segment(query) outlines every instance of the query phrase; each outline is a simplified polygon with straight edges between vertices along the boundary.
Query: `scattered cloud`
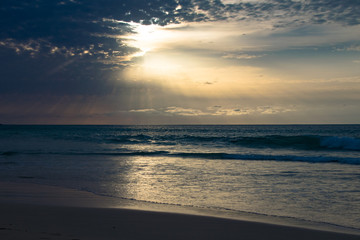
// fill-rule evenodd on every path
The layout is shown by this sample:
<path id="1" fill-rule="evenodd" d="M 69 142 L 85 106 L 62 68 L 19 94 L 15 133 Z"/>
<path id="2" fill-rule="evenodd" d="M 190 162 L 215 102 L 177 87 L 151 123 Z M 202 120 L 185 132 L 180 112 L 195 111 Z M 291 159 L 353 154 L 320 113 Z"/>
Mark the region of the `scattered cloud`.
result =
<path id="1" fill-rule="evenodd" d="M 17 54 L 26 53 L 33 55 L 41 53 L 46 54 L 63 54 L 69 57 L 84 56 L 93 56 L 92 60 L 108 64 L 117 64 L 122 65 L 134 58 L 128 56 L 139 56 L 140 50 L 130 44 L 126 36 L 136 33 L 137 29 L 134 24 L 165 26 L 171 24 L 198 22 L 226 21 L 243 23 L 256 22 L 262 22 L 268 24 L 269 28 L 284 28 L 290 25 L 295 26 L 338 23 L 351 26 L 360 24 L 359 16 L 360 6 L 355 1 L 327 0 L 311 0 L 307 1 L 277 0 L 267 1 L 251 0 L 243 1 L 229 0 L 225 1 L 199 0 L 185 1 L 181 0 L 137 1 L 130 0 L 101 2 L 94 0 L 89 1 L 81 0 L 65 0 L 53 1 L 39 0 L 32 5 L 26 0 L 14 1 L 5 0 L 0 9 L 2 31 L 0 35 L 0 47 L 6 47 L 14 50 Z M 261 57 L 261 55 L 243 53 L 239 54 L 230 54 L 224 54 L 223 58 L 246 59 L 252 59 Z M 296 34 L 300 34 L 302 29 L 296 29 Z M 358 51 L 358 48 L 352 49 Z"/>
<path id="2" fill-rule="evenodd" d="M 203 110 L 199 109 L 179 107 L 177 106 L 168 107 L 159 109 L 144 109 L 130 110 L 129 113 L 141 113 L 158 114 L 165 115 L 188 116 L 234 116 L 258 114 L 270 115 L 271 114 L 277 114 L 295 111 L 297 110 L 294 108 L 286 108 L 278 106 L 261 106 L 250 108 L 251 107 L 239 108 L 224 108 L 220 106 L 215 106 L 209 107 Z"/>
<path id="3" fill-rule="evenodd" d="M 158 113 L 158 111 L 152 108 L 148 109 L 141 109 L 131 110 L 128 112 L 135 113 Z"/>
<path id="4" fill-rule="evenodd" d="M 253 55 L 244 53 L 242 54 L 236 54 L 231 53 L 227 54 L 223 56 L 222 57 L 226 59 L 250 59 L 259 58 L 265 56 L 264 54 L 260 55 Z"/>
<path id="5" fill-rule="evenodd" d="M 213 111 L 208 114 L 216 116 L 222 115 L 225 116 L 237 116 L 241 115 L 262 114 L 276 114 L 288 112 L 293 111 L 297 111 L 293 108 L 287 108 L 276 106 L 257 106 L 259 107 L 255 107 L 249 108 L 251 107 L 239 108 L 215 108 L 213 107 L 208 109 Z"/>
<path id="6" fill-rule="evenodd" d="M 12 49 L 17 53 L 15 54 L 21 54 L 25 52 L 28 53 L 30 53 L 30 55 L 34 55 L 40 51 L 41 43 L 40 41 L 35 41 L 37 40 L 30 39 L 24 42 L 17 42 L 16 40 L 12 39 L 5 39 L 1 41 L 0 42 L 0 46 L 5 47 Z"/>
<path id="7" fill-rule="evenodd" d="M 351 46 L 346 48 L 347 51 L 360 51 L 360 45 L 353 45 Z"/>
<path id="8" fill-rule="evenodd" d="M 198 116 L 205 115 L 203 114 L 205 113 L 200 110 L 191 108 L 175 107 L 169 107 L 164 110 L 164 113 L 167 113 L 175 115 L 186 116 Z"/>

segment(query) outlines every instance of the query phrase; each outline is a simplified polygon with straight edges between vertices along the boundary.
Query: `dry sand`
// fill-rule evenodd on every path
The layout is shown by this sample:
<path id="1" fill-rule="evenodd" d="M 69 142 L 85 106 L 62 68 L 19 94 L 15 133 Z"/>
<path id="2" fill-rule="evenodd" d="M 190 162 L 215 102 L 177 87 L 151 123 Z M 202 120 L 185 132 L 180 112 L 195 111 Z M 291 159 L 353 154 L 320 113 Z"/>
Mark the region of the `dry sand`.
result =
<path id="1" fill-rule="evenodd" d="M 360 239 L 360 235 L 353 235 L 331 232 L 253 222 L 184 214 L 113 208 L 111 199 L 94 196 L 88 193 L 53 187 L 29 184 L 0 183 L 0 240 L 60 239 L 64 240 L 87 239 L 105 240 L 118 239 L 130 240 L 143 239 L 194 239 L 198 240 L 221 239 L 272 239 L 276 240 L 289 239 L 295 240 L 300 239 L 309 240 L 314 239 L 335 240 Z M 107 207 L 102 209 L 101 205 Z"/>

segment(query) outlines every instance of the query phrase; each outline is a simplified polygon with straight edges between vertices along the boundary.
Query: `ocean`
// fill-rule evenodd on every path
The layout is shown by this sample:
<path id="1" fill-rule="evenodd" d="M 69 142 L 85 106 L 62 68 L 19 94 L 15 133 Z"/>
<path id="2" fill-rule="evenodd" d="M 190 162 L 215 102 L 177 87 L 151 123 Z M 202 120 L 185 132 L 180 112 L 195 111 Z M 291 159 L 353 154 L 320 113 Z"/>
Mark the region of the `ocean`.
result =
<path id="1" fill-rule="evenodd" d="M 360 230 L 360 125 L 231 125 L 143 126 L 98 126 L 0 125 L 0 181 L 36 183 L 77 189 L 115 198 L 154 204 L 179 206 L 242 214 L 297 220 L 312 223 L 333 225 L 351 229 Z"/>

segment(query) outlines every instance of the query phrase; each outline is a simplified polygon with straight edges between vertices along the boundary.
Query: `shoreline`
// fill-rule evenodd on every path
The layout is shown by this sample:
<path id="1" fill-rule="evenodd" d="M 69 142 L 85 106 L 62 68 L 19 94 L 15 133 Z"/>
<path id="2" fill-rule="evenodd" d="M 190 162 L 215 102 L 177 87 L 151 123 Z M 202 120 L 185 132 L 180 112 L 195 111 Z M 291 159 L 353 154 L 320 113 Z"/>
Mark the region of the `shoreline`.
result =
<path id="1" fill-rule="evenodd" d="M 27 183 L 0 182 L 0 238 L 5 239 L 127 239 L 254 239 L 360 239 L 360 235 L 335 232 L 260 222 L 218 217 L 193 213 L 186 211 L 181 213 L 181 208 L 176 212 L 166 212 L 166 209 L 141 209 L 132 202 L 124 200 L 120 205 L 118 199 L 100 196 L 88 192 L 56 187 Z"/>
<path id="2" fill-rule="evenodd" d="M 346 240 L 359 239 L 360 236 L 283 226 L 262 223 L 183 214 L 123 209 L 101 208 L 91 208 L 60 206 L 51 206 L 16 204 L 1 204 L 0 209 L 2 213 L 0 220 L 0 233 L 1 239 L 79 239 L 191 239 L 289 239 L 297 240 L 304 239 L 314 240 L 323 239 L 331 240 L 339 239 Z"/>

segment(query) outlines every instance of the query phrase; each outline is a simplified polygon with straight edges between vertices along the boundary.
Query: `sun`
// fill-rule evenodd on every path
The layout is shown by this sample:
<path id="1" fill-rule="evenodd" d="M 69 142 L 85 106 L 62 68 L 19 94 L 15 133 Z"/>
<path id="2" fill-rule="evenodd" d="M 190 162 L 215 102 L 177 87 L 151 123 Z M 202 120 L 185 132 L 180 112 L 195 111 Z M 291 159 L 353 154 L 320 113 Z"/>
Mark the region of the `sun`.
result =
<path id="1" fill-rule="evenodd" d="M 130 56 L 131 58 L 144 56 L 147 53 L 163 47 L 163 44 L 167 42 L 170 38 L 174 38 L 173 37 L 170 31 L 167 31 L 167 27 L 165 27 L 153 24 L 149 25 L 144 25 L 139 23 L 135 23 L 131 22 L 130 24 L 133 28 L 134 33 L 130 34 L 124 38 L 126 45 L 139 49 L 140 50 Z"/>

